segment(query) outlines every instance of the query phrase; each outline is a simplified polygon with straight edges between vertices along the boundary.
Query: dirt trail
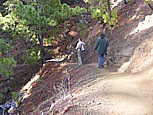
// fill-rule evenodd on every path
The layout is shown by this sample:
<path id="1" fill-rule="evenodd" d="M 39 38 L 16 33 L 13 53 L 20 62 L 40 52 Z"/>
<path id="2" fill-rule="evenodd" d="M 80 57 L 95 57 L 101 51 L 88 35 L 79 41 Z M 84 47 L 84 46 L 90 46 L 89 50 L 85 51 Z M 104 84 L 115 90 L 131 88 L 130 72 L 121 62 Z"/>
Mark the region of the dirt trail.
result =
<path id="1" fill-rule="evenodd" d="M 146 72 L 138 74 L 120 73 L 116 72 L 116 67 L 106 67 L 102 69 L 98 69 L 97 67 L 97 63 L 93 63 L 91 64 L 86 64 L 82 66 L 76 66 L 76 64 L 68 64 L 69 68 L 71 65 L 71 68 L 75 69 L 75 74 L 73 74 L 72 78 L 72 82 L 73 86 L 72 91 L 68 92 L 64 97 L 65 98 L 55 100 L 55 103 L 52 110 L 51 107 L 52 103 L 52 99 L 51 97 L 45 101 L 44 101 L 35 108 L 35 111 L 27 112 L 28 115 L 34 115 L 43 114 L 47 115 L 52 113 L 53 111 L 57 114 L 55 115 L 89 115 L 87 114 L 94 115 L 153 115 L 153 97 L 152 99 L 153 93 L 153 78 L 151 77 L 153 70 L 152 72 L 153 69 L 148 69 Z"/>
<path id="2" fill-rule="evenodd" d="M 153 97 L 152 99 L 153 93 L 153 88 L 152 90 L 153 84 L 153 78 L 152 78 L 146 74 L 136 75 L 124 74 L 120 74 L 116 72 L 112 72 L 115 70 L 109 68 L 105 68 L 101 69 L 96 68 L 96 64 L 92 64 L 88 65 L 91 66 L 99 72 L 100 73 L 96 75 L 99 76 L 93 81 L 83 86 L 78 88 L 78 89 L 73 95 L 76 99 L 74 103 L 80 106 L 80 109 L 85 113 L 89 113 L 95 115 L 152 115 L 153 113 Z"/>

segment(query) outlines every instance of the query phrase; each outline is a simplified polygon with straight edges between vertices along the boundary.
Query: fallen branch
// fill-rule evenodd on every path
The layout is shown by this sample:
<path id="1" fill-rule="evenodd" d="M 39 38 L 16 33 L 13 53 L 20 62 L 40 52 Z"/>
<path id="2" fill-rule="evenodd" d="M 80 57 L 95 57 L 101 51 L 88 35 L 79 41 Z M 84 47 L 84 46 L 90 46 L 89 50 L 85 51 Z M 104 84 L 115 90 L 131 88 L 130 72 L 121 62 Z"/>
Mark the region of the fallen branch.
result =
<path id="1" fill-rule="evenodd" d="M 60 63 L 65 61 L 66 59 L 67 61 L 68 55 L 66 55 L 66 56 L 62 58 L 58 58 L 47 60 L 46 59 L 45 63 L 49 62 Z"/>

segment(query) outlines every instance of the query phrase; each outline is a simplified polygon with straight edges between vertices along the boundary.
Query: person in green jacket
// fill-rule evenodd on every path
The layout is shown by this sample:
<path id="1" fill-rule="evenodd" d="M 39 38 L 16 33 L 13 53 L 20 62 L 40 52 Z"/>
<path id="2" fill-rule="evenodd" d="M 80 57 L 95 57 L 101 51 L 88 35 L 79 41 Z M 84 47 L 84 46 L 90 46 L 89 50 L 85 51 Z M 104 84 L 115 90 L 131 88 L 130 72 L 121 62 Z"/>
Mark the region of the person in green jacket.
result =
<path id="1" fill-rule="evenodd" d="M 103 68 L 104 66 L 103 67 L 104 61 L 104 55 L 107 55 L 107 48 L 109 45 L 108 39 L 104 36 L 106 35 L 102 33 L 100 37 L 98 37 L 98 38 L 95 45 L 94 50 L 97 52 L 98 56 L 98 68 Z"/>

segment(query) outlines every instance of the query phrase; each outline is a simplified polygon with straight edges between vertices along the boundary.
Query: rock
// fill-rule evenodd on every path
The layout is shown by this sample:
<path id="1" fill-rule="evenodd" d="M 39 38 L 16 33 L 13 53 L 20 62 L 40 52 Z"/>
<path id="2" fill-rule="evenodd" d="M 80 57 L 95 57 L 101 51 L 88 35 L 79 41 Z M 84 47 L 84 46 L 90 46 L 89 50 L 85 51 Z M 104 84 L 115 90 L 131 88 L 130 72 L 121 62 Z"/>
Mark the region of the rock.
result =
<path id="1" fill-rule="evenodd" d="M 134 47 L 129 47 L 129 48 L 122 50 L 119 54 L 123 56 L 128 57 L 132 56 L 132 55 L 134 51 Z"/>
<path id="2" fill-rule="evenodd" d="M 117 70 L 122 73 L 126 71 L 128 68 L 130 64 L 130 62 L 126 62 Z"/>

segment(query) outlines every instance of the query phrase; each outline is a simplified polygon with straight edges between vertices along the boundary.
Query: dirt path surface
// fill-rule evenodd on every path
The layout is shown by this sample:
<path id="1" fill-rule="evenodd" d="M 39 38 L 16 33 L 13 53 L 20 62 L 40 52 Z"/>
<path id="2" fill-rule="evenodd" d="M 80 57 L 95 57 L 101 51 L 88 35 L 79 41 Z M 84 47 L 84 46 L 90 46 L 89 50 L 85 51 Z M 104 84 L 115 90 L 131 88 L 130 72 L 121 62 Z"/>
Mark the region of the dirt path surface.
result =
<path id="1" fill-rule="evenodd" d="M 68 66 L 72 69 L 76 71 L 74 71 L 69 72 L 73 75 L 72 78 L 71 84 L 73 84 L 71 91 L 66 93 L 62 98 L 55 99 L 55 103 L 53 103 L 53 98 L 51 98 L 51 97 L 44 101 L 39 104 L 34 110 L 35 111 L 27 112 L 28 115 L 38 115 L 42 114 L 47 115 L 51 114 L 56 115 L 153 115 L 153 97 L 152 99 L 153 93 L 153 78 L 151 77 L 152 73 L 152 69 L 148 69 L 146 72 L 138 74 L 120 73 L 116 71 L 116 67 L 106 67 L 102 69 L 98 69 L 96 63 L 91 63 L 93 64 L 86 64 L 82 66 L 77 66 L 77 64 L 68 64 Z"/>
<path id="2" fill-rule="evenodd" d="M 91 64 L 87 66 L 92 66 L 93 68 L 91 71 L 95 69 L 100 73 L 97 75 L 96 79 L 87 84 L 82 86 L 77 89 L 73 95 L 76 99 L 74 102 L 83 112 L 84 114 L 101 115 L 152 115 L 153 113 L 153 108 L 152 110 L 153 104 L 153 97 L 152 99 L 153 93 L 153 88 L 152 90 L 153 85 L 152 78 L 146 74 L 136 75 L 120 74 L 109 68 L 98 69 L 95 64 Z M 69 114 L 71 113 L 66 113 Z"/>

